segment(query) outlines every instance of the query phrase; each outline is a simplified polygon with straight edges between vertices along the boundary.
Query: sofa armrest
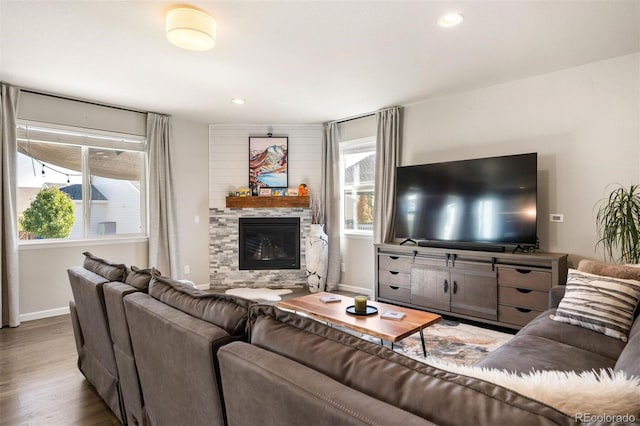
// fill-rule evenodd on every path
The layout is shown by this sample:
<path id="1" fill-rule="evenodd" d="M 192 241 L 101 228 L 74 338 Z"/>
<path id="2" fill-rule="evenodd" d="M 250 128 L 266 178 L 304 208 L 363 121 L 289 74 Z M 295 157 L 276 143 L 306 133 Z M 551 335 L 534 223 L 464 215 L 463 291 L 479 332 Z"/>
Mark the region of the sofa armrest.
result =
<path id="1" fill-rule="evenodd" d="M 552 287 L 549 293 L 548 308 L 551 309 L 557 308 L 560 302 L 563 297 L 565 292 L 566 286 L 562 285 Z"/>

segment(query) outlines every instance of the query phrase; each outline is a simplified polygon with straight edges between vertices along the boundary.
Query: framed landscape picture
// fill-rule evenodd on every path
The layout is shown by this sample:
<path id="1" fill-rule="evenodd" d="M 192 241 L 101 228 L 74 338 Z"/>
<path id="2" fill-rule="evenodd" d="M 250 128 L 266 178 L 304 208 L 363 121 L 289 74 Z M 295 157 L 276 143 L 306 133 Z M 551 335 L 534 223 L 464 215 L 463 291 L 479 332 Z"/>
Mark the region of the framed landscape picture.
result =
<path id="1" fill-rule="evenodd" d="M 249 187 L 268 188 L 286 188 L 288 185 L 288 137 L 255 137 L 251 136 L 249 139 Z"/>

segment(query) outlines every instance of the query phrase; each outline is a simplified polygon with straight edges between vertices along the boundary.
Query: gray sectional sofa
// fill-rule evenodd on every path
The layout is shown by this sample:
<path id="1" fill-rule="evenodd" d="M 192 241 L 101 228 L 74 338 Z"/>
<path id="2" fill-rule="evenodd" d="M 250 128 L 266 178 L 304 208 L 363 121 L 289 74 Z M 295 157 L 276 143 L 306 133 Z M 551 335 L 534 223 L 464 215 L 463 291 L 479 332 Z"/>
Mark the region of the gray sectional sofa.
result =
<path id="1" fill-rule="evenodd" d="M 573 418 L 549 406 L 493 383 L 429 366 L 311 319 L 267 305 L 257 304 L 241 298 L 201 291 L 151 271 L 147 274 L 148 288 L 128 284 L 100 276 L 95 264 L 85 261 L 84 267 L 69 270 L 75 301 L 72 311 L 78 344 L 80 369 L 123 423 L 158 425 L 190 425 L 211 424 L 247 426 L 256 425 L 473 425 L 563 425 L 576 424 Z M 521 357 L 519 345 L 509 343 L 483 361 L 490 367 L 502 363 L 517 372 L 523 367 L 513 364 L 513 359 Z M 537 338 L 532 331 L 557 325 L 547 324 L 542 316 L 518 333 L 514 342 Z M 634 335 L 621 353 L 633 344 L 629 354 L 637 356 L 640 337 L 636 320 Z M 572 368 L 566 357 L 540 366 Z M 615 367 L 614 352 L 603 354 L 607 366 Z M 86 342 L 102 339 L 98 353 Z M 86 318 L 87 312 L 100 319 L 99 324 Z M 97 360 L 102 356 L 109 360 L 109 369 Z M 115 355 L 106 355 L 109 347 Z M 548 353 L 537 352 L 542 359 Z"/>

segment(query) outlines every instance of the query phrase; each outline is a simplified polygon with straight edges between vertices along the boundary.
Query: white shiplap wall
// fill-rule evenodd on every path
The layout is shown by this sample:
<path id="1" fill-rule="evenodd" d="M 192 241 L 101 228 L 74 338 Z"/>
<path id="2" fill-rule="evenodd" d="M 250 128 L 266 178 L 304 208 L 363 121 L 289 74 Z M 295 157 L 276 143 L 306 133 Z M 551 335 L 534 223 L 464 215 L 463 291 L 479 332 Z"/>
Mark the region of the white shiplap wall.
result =
<path id="1" fill-rule="evenodd" d="M 248 187 L 248 136 L 266 136 L 269 132 L 275 136 L 288 136 L 288 174 L 289 187 L 297 188 L 300 183 L 306 183 L 312 192 L 319 192 L 321 179 L 321 147 L 322 125 L 261 125 L 209 125 L 209 208 L 225 208 L 225 198 L 230 188 Z"/>

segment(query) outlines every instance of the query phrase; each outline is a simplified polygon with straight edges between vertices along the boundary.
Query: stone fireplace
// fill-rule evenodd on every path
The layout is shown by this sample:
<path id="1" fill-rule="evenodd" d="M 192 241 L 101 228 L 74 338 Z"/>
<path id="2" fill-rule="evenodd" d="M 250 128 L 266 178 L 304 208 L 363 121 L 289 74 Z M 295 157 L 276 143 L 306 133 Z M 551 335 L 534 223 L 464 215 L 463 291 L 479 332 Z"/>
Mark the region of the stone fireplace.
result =
<path id="1" fill-rule="evenodd" d="M 252 270 L 265 269 L 269 270 L 292 269 L 300 269 L 300 219 L 296 217 L 259 218 L 249 217 L 240 217 L 239 222 L 239 270 Z"/>
<path id="2" fill-rule="evenodd" d="M 211 208 L 209 215 L 209 255 L 211 288 L 220 289 L 239 287 L 256 287 L 286 288 L 306 286 L 305 265 L 305 245 L 304 238 L 309 232 L 311 222 L 309 208 Z M 275 223 L 282 222 L 278 219 L 292 220 L 298 223 L 297 238 L 299 252 L 297 266 L 290 266 L 291 260 L 283 261 L 290 267 L 279 269 L 270 269 L 262 268 L 263 263 L 251 264 L 245 269 L 240 264 L 240 220 L 251 222 L 258 218 L 258 223 L 265 221 Z M 253 257 L 259 257 L 258 261 L 267 260 L 261 258 L 275 256 L 280 249 L 276 246 L 276 252 L 267 253 L 269 244 L 273 247 L 281 244 L 275 237 L 271 242 L 264 241 L 265 255 L 260 251 L 259 255 L 254 251 Z M 253 248 L 256 251 L 255 241 L 261 242 L 266 235 L 260 236 L 259 228 L 257 233 L 252 234 Z M 242 256 L 247 257 L 246 253 Z"/>

